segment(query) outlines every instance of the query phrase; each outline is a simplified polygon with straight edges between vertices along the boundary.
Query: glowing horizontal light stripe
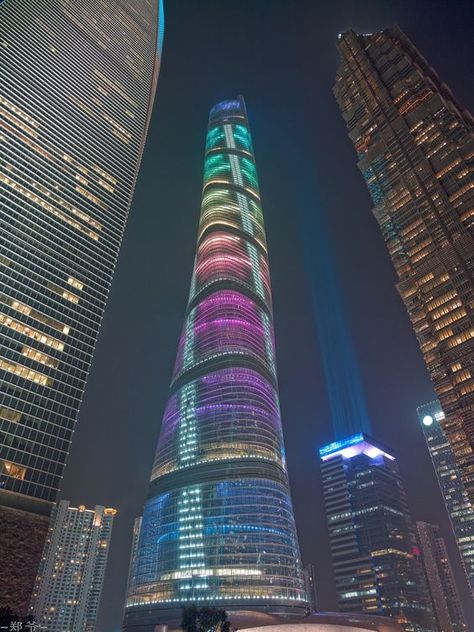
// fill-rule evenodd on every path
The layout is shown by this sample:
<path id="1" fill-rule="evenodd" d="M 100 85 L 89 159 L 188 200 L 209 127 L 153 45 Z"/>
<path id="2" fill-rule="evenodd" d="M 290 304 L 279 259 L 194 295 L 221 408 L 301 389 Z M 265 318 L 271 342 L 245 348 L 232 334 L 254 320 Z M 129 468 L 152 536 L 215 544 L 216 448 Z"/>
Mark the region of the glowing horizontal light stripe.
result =
<path id="1" fill-rule="evenodd" d="M 359 433 L 343 440 L 334 442 L 326 446 L 320 448 L 319 452 L 320 456 L 324 456 L 333 452 L 360 442 L 363 441 L 363 437 L 362 433 Z"/>
<path id="2" fill-rule="evenodd" d="M 228 114 L 242 111 L 241 104 L 239 100 L 228 100 L 217 104 L 210 110 L 209 117 L 211 118 L 219 114 Z"/>
<path id="3" fill-rule="evenodd" d="M 372 443 L 370 439 L 365 435 L 360 433 L 346 439 L 331 444 L 320 449 L 320 456 L 323 461 L 326 461 L 340 455 L 344 458 L 351 458 L 363 454 L 373 459 L 382 456 L 394 461 L 394 457 Z"/>
<path id="4" fill-rule="evenodd" d="M 289 602 L 296 601 L 307 606 L 307 602 L 303 594 L 296 596 L 281 594 L 276 595 L 266 594 L 243 594 L 229 595 L 216 593 L 214 594 L 208 594 L 205 596 L 199 596 L 185 597 L 181 596 L 176 598 L 162 599 L 155 599 L 151 598 L 147 600 L 129 599 L 126 606 L 128 607 L 144 605 L 144 606 L 156 603 L 175 603 L 201 601 L 217 600 L 222 601 L 228 601 L 256 599 L 269 599 L 278 600 L 282 602 Z"/>
<path id="5" fill-rule="evenodd" d="M 233 183 L 229 180 L 225 180 L 216 178 L 213 178 L 206 181 L 203 185 L 205 189 L 208 185 L 221 185 L 225 186 Z M 247 186 L 241 188 L 251 195 L 260 202 L 260 197 L 259 192 Z"/>
<path id="6" fill-rule="evenodd" d="M 186 571 L 177 571 L 170 573 L 165 573 L 161 575 L 160 579 L 164 580 L 175 579 L 190 578 L 196 576 L 200 577 L 219 576 L 223 577 L 228 576 L 261 576 L 263 572 L 259 569 L 251 568 L 243 568 L 238 567 L 234 568 L 208 568 L 194 569 Z"/>

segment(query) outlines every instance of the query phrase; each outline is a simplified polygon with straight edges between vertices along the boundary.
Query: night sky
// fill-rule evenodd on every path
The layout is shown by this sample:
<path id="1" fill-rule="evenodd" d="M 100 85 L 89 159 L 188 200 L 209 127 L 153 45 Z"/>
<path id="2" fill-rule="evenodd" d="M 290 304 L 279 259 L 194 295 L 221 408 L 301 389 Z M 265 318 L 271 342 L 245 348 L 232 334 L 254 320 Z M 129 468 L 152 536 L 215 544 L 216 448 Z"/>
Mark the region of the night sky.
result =
<path id="1" fill-rule="evenodd" d="M 162 66 L 148 140 L 127 229 L 63 483 L 61 497 L 90 506 L 101 504 L 118 508 L 97 632 L 114 632 L 121 622 L 133 519 L 141 514 L 188 294 L 199 214 L 204 147 L 208 110 L 214 103 L 242 93 L 246 100 L 254 142 L 270 255 L 281 404 L 290 482 L 303 561 L 317 564 L 321 609 L 336 608 L 316 449 L 334 438 L 317 331 L 318 308 L 324 294 L 320 272 L 322 242 L 327 245 L 336 268 L 331 272 L 338 285 L 337 298 L 351 340 L 373 434 L 396 451 L 414 518 L 440 523 L 453 553 L 453 541 L 416 414 L 416 407 L 435 397 L 405 309 L 395 288 L 396 276 L 371 209 L 371 201 L 356 164 L 356 157 L 331 90 L 339 58 L 334 44 L 338 33 L 350 29 L 365 33 L 398 23 L 463 103 L 473 110 L 471 2 L 466 1 L 294 0 L 165 0 L 165 38 Z"/>

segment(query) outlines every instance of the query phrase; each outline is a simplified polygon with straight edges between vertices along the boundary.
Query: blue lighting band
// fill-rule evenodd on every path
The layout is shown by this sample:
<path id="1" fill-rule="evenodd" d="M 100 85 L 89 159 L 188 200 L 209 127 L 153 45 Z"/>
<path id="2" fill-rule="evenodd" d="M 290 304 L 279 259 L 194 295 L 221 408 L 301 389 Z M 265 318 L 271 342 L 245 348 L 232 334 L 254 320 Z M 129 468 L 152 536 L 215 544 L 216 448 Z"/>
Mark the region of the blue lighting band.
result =
<path id="1" fill-rule="evenodd" d="M 336 452 L 344 448 L 355 445 L 359 443 L 364 440 L 364 436 L 361 432 L 357 434 L 343 440 L 337 441 L 327 445 L 320 448 L 319 453 L 320 457 L 326 456 L 334 452 Z"/>

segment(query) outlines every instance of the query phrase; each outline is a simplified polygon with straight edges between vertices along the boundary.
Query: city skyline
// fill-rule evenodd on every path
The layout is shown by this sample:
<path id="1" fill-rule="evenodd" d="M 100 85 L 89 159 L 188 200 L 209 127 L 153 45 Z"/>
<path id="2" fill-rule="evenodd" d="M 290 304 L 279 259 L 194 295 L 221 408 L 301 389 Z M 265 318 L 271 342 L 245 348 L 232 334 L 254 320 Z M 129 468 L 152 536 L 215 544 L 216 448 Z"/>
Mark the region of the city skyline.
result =
<path id="1" fill-rule="evenodd" d="M 149 387 L 152 388 L 153 380 L 145 375 L 147 373 L 143 369 L 149 361 L 146 356 L 146 352 L 153 356 L 152 350 L 156 343 L 154 344 L 152 343 L 151 347 L 142 344 L 141 348 L 145 353 L 143 361 L 144 365 L 140 364 L 134 363 L 135 367 L 140 366 L 140 371 L 138 371 L 141 375 L 143 381 L 142 388 L 146 388 L 146 384 L 149 384 Z M 153 280 L 149 287 L 150 288 L 143 288 L 146 292 L 142 292 L 141 296 L 137 296 L 140 300 L 140 305 L 147 305 L 144 303 L 145 293 L 148 297 L 148 290 L 150 290 L 153 296 L 154 289 L 152 285 L 158 285 L 156 282 L 158 278 L 160 284 L 164 283 L 162 277 L 157 277 L 156 271 L 152 272 L 153 276 Z M 265 130 L 265 123 L 262 127 L 262 119 L 259 120 L 259 102 L 254 100 L 250 109 L 253 113 L 252 116 L 256 116 L 257 125 L 256 129 L 261 130 L 261 129 Z M 167 154 L 169 149 L 171 153 L 167 156 L 167 160 L 171 159 L 171 163 L 173 155 L 176 157 L 176 150 L 181 146 L 182 148 L 182 139 L 178 141 L 174 149 L 172 147 L 170 142 L 165 150 Z M 120 366 L 118 362 L 116 364 L 112 369 L 110 376 L 106 380 L 106 384 L 110 379 L 114 379 L 116 378 L 120 379 L 120 373 L 121 369 L 117 368 Z M 270 173 L 270 168 L 272 168 L 273 160 L 276 160 L 276 164 L 278 165 L 280 159 L 277 152 L 275 152 L 274 156 L 270 156 L 272 160 L 269 161 L 268 158 L 264 161 L 270 166 L 265 167 L 267 174 Z M 141 466 L 136 458 L 132 456 L 130 473 L 134 475 L 133 473 L 140 470 Z M 178 268 L 174 269 L 174 265 L 172 262 L 173 258 L 171 255 L 170 262 L 170 266 L 173 266 L 173 279 L 177 279 L 178 284 L 182 276 L 182 272 Z M 186 171 L 187 165 L 191 163 L 191 158 L 187 156 L 183 163 L 182 161 L 179 170 L 181 177 Z M 308 337 L 308 351 L 302 351 L 303 357 L 305 352 L 308 356 L 308 353 L 312 347 L 314 352 L 314 338 Z M 169 295 L 171 297 L 171 301 L 176 301 L 175 303 L 177 306 L 179 302 L 177 299 L 178 291 L 176 287 L 176 294 L 174 287 Z M 268 157 L 268 153 L 271 147 L 271 143 L 269 144 L 267 143 L 268 147 L 266 149 L 264 144 L 257 143 L 257 146 L 264 148 L 256 151 L 263 151 Z M 146 251 L 146 248 L 140 247 L 141 257 L 143 254 L 143 259 L 144 263 L 149 259 L 149 255 Z M 98 449 L 100 445 L 103 445 L 101 434 L 101 430 L 99 428 L 98 433 L 99 441 L 96 447 L 92 447 L 93 453 Z M 283 365 L 283 374 L 285 377 L 284 382 L 288 379 L 289 374 L 286 365 L 286 359 Z M 277 233 L 273 228 L 273 239 L 276 239 L 276 243 L 280 242 L 280 247 L 282 243 L 281 237 L 279 238 Z M 134 314 L 133 323 L 139 323 L 142 316 L 139 312 L 136 316 Z M 314 409 L 314 413 L 316 420 L 321 418 L 322 411 Z M 113 418 L 115 405 L 113 401 L 111 404 L 111 410 L 106 412 Z M 137 419 L 137 423 L 146 423 L 146 417 L 139 415 Z M 138 332 L 134 331 L 132 336 L 134 343 L 137 339 L 139 340 Z M 347 167 L 344 170 L 344 174 L 348 174 L 348 179 L 350 179 L 349 173 L 350 169 L 349 163 L 347 163 Z M 156 359 L 153 363 L 157 362 L 157 367 L 161 366 L 161 359 L 155 354 Z M 290 428 L 292 428 L 297 421 L 292 415 L 290 423 Z M 137 289 L 144 286 L 140 285 L 142 283 L 138 276 L 136 277 L 137 285 Z M 166 305 L 164 309 L 165 317 L 168 309 L 175 309 L 170 305 Z M 187 236 L 185 239 L 183 236 L 182 243 L 185 252 L 186 248 Z M 389 418 L 393 418 L 393 413 L 387 410 L 387 422 Z M 287 212 L 293 209 L 295 205 L 287 204 Z M 124 341 L 124 348 L 125 350 L 130 347 L 128 342 Z M 308 325 L 311 319 L 304 317 L 303 321 Z M 299 264 L 297 259 L 294 263 L 291 261 L 290 266 L 296 265 L 297 267 Z M 98 488 L 103 490 L 99 493 L 104 493 L 103 489 L 103 484 L 101 481 Z M 372 407 L 373 405 L 373 396 L 370 396 L 369 399 L 372 399 L 372 402 L 369 401 L 369 406 Z M 285 252 L 285 247 L 284 245 L 282 251 L 278 251 L 278 256 Z M 280 204 L 280 217 L 279 221 L 281 226 L 282 215 L 281 214 L 281 201 Z M 297 280 L 295 281 L 296 289 L 302 281 Z M 207 105 L 215 99 L 212 98 L 207 98 Z M 280 265 L 276 268 L 280 270 L 280 275 L 284 267 Z M 171 353 L 168 351 L 165 342 L 164 349 L 164 353 Z M 132 409 L 129 409 L 129 414 L 132 418 L 134 412 Z M 303 531 L 308 528 L 304 526 L 305 520 L 304 520 L 299 524 L 303 524 Z M 123 349 L 119 349 L 117 353 L 118 353 L 119 358 L 121 353 L 123 353 Z M 125 365 L 123 371 L 125 376 L 128 370 Z M 231 88 L 231 93 L 235 93 L 237 91 L 235 88 Z M 396 311 L 395 302 L 393 302 L 392 305 L 395 309 L 395 313 L 401 313 Z M 330 439 L 329 434 L 326 429 L 326 435 L 328 441 Z M 298 472 L 298 467 L 295 470 L 297 477 L 301 475 Z M 368 352 L 370 357 L 371 352 L 373 356 L 373 350 L 372 352 L 369 346 Z M 117 393 L 117 397 L 120 402 L 121 396 L 122 398 L 121 394 Z M 131 446 L 132 450 L 136 450 L 132 440 L 132 444 Z M 275 207 L 277 210 L 277 220 L 278 218 L 278 202 Z M 292 289 L 287 281 L 286 286 L 288 289 Z M 298 425 L 290 432 L 297 432 L 296 428 L 299 426 Z M 425 397 L 429 398 L 430 397 L 429 393 L 428 395 L 423 394 L 423 398 Z M 380 418 L 379 414 L 374 416 L 376 420 Z M 386 376 L 388 377 L 387 384 L 390 384 L 390 376 Z M 189 251 L 185 253 L 189 261 Z M 140 455 L 140 459 L 145 460 L 147 458 Z M 165 151 L 163 144 L 161 146 L 161 151 Z M 286 349 L 288 349 L 288 341 L 283 344 L 286 345 Z M 117 447 L 119 448 L 118 453 L 120 455 L 120 442 Z M 271 115 L 274 116 L 276 111 L 278 114 L 278 106 L 274 113 Z M 280 286 L 280 290 L 285 287 L 285 282 L 284 282 L 283 286 Z M 168 220 L 164 220 L 164 226 L 166 226 Z M 407 422 L 403 420 L 403 424 L 407 427 Z M 282 309 L 281 302 L 277 309 Z M 161 347 L 158 352 L 161 354 L 163 350 Z M 176 320 L 179 320 L 180 317 L 177 313 Z M 116 484 L 120 484 L 120 475 L 118 480 Z M 120 438 L 120 432 L 117 432 L 117 437 Z M 203 113 L 201 109 L 200 117 L 202 118 Z M 160 338 L 160 334 L 157 331 L 156 335 Z M 388 425 L 384 432 L 390 432 L 388 429 L 387 431 Z M 298 494 L 301 498 L 301 492 L 297 492 L 297 496 Z M 284 389 L 288 388 L 285 383 L 284 383 Z M 144 270 L 146 270 L 148 266 L 144 265 Z M 305 415 L 307 421 L 309 416 L 310 415 Z M 150 437 L 150 441 L 153 442 L 153 437 Z M 238 90 L 239 91 L 246 92 L 244 89 Z M 366 363 L 364 371 L 368 368 Z M 328 65 L 328 68 L 333 68 L 333 66 Z M 186 169 L 182 169 L 184 165 L 186 165 Z M 181 205 L 182 208 L 185 208 L 186 205 Z M 162 371 L 166 369 L 162 368 L 158 370 Z M 321 428 L 318 432 L 324 432 Z M 384 23 L 379 26 L 385 26 L 385 23 Z M 283 277 L 280 277 L 280 283 L 282 278 L 284 278 L 284 274 Z M 149 338 L 148 342 L 154 339 Z M 225 92 L 221 95 L 225 97 Z M 183 112 L 187 111 L 183 107 Z M 87 490 L 87 480 L 85 489 Z M 290 334 L 292 335 L 297 337 L 296 334 Z M 263 161 L 260 158 L 259 163 Z M 273 182 L 273 187 L 275 186 L 275 182 Z M 367 379 L 364 375 L 364 381 Z M 407 363 L 410 364 L 409 358 Z M 339 168 L 341 168 L 341 164 L 339 164 Z M 154 167 L 154 171 L 156 171 L 156 167 Z M 144 244 L 146 244 L 146 240 L 145 238 Z M 166 253 L 166 245 L 164 250 Z M 285 331 L 285 327 L 283 327 L 283 331 Z M 290 469 L 290 477 L 291 475 L 291 467 Z M 90 491 L 86 491 L 86 493 L 90 493 Z M 170 331 L 170 338 L 171 334 L 172 329 Z M 262 105 L 263 105 L 263 100 L 261 101 Z M 270 121 L 267 123 L 269 124 L 272 122 Z M 274 226 L 279 224 L 277 222 Z M 174 273 L 176 271 L 177 277 Z M 182 126 L 186 129 L 185 125 Z M 120 418 L 121 412 L 118 417 Z M 334 32 L 333 34 L 333 40 L 334 38 Z M 214 95 L 219 97 L 220 95 Z M 308 193 L 307 189 L 305 193 Z M 289 297 L 291 297 L 291 291 Z M 299 486 L 296 486 L 298 490 Z M 314 440 L 313 443 L 312 441 L 314 448 Z M 179 112 L 179 107 L 177 111 Z M 182 155 L 180 159 L 182 160 Z M 269 181 L 271 182 L 271 177 Z M 166 200 L 166 195 L 164 199 Z M 312 381 L 314 384 L 314 379 Z M 182 122 L 184 119 L 181 119 Z M 270 189 L 267 189 L 268 192 Z M 340 265 L 340 262 L 337 263 Z M 318 387 L 315 388 L 318 390 Z M 171 178 L 170 184 L 172 180 Z M 165 205 L 167 204 L 165 201 Z M 285 233 L 285 237 L 287 236 Z M 285 350 L 283 353 L 285 354 Z M 395 366 L 397 366 L 395 362 Z M 144 392 L 142 389 L 142 393 Z M 331 44 L 332 46 L 332 39 Z M 291 237 L 291 230 L 290 235 Z M 278 336 L 278 329 L 277 334 Z M 140 342 L 139 347 L 140 349 Z M 281 109 L 280 112 L 281 115 Z M 277 188 L 278 191 L 278 185 Z M 133 262 L 133 256 L 132 259 Z M 290 338 L 291 341 L 291 335 Z M 138 435 L 137 438 L 138 441 Z M 304 170 L 304 165 L 303 168 Z M 281 186 L 280 189 L 281 191 Z M 143 197 L 142 200 L 143 202 Z M 361 207 L 362 209 L 362 204 Z M 167 268 L 170 269 L 172 268 Z M 133 297 L 133 292 L 132 295 Z M 146 309 L 145 312 L 146 314 Z M 160 317 L 161 319 L 161 314 Z M 284 321 L 279 321 L 282 322 Z M 171 347 L 171 342 L 170 345 Z M 291 384 L 291 379 L 290 382 Z M 99 409 L 100 411 L 100 406 Z M 139 406 L 138 409 L 139 411 Z M 324 417 L 324 412 L 323 415 Z M 408 436 L 407 439 L 408 441 Z M 287 331 L 288 334 L 288 330 Z"/>

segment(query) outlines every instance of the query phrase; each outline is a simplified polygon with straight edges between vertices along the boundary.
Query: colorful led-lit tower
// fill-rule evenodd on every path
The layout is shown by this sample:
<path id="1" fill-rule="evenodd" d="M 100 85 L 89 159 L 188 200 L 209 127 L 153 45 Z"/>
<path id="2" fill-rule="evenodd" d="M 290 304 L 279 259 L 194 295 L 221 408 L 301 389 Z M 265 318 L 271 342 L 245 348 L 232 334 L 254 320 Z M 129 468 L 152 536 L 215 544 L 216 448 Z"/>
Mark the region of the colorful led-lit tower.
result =
<path id="1" fill-rule="evenodd" d="M 163 35 L 162 0 L 49 0 L 45 2 L 1 1 L 0 6 L 0 424 L 0 604 L 20 613 L 26 612 L 48 528 L 48 516 L 56 500 L 127 220 L 150 119 L 160 64 Z"/>
<path id="2" fill-rule="evenodd" d="M 341 612 L 361 612 L 386 615 L 397 620 L 406 632 L 433 632 L 432 611 L 424 575 L 415 544 L 414 534 L 403 485 L 395 458 L 388 449 L 365 434 L 359 433 L 323 447 L 319 451 L 320 457 L 324 497 L 339 608 Z"/>
<path id="3" fill-rule="evenodd" d="M 338 46 L 341 58 L 334 91 L 357 155 L 358 166 L 366 182 L 374 204 L 373 212 L 378 222 L 398 276 L 398 289 L 407 309 L 427 367 L 445 415 L 441 425 L 451 445 L 470 500 L 474 506 L 474 200 L 474 173 L 472 166 L 474 123 L 472 115 L 461 106 L 427 61 L 399 28 L 395 27 L 367 35 L 359 35 L 351 31 L 340 35 Z"/>
<path id="4" fill-rule="evenodd" d="M 195 263 L 185 320 L 157 449 L 126 606 L 125 630 L 152 630 L 155 623 L 179 622 L 183 604 L 210 604 L 233 610 L 256 609 L 285 613 L 300 612 L 307 606 L 285 461 L 278 395 L 268 257 L 253 148 L 244 101 L 240 98 L 217 104 L 210 113 L 206 147 L 202 202 Z"/>

